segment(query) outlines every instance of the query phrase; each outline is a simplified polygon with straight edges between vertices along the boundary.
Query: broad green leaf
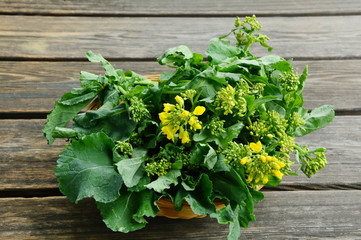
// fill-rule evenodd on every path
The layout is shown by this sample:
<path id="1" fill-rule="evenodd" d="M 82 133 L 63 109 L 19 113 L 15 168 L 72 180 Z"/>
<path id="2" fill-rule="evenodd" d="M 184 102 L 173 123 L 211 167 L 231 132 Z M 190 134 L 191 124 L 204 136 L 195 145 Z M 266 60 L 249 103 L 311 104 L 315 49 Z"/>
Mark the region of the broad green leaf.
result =
<path id="1" fill-rule="evenodd" d="M 116 79 L 118 79 L 119 78 L 117 73 L 113 66 L 105 59 L 99 54 L 95 54 L 91 51 L 88 51 L 86 54 L 90 62 L 101 63 L 103 68 L 105 71 L 106 75 L 111 76 L 112 76 Z"/>
<path id="2" fill-rule="evenodd" d="M 226 129 L 226 132 L 219 134 L 221 135 L 216 136 L 212 135 L 210 130 L 206 129 L 202 129 L 202 130 L 199 134 L 195 134 L 193 138 L 194 141 L 199 142 L 213 142 L 213 141 L 222 148 L 225 149 L 228 145 L 229 142 L 238 136 L 241 130 L 244 126 L 243 122 L 241 122 L 233 125 Z"/>
<path id="3" fill-rule="evenodd" d="M 241 235 L 240 224 L 237 216 L 235 216 L 235 218 L 234 222 L 231 222 L 229 228 L 229 233 L 227 237 L 227 240 L 237 240 L 239 239 Z"/>
<path id="4" fill-rule="evenodd" d="M 124 159 L 116 163 L 117 168 L 123 179 L 124 183 L 128 188 L 136 186 L 144 175 L 145 171 L 144 162 L 146 157 L 147 151 L 148 150 L 142 149 L 134 149 L 133 153 L 131 158 L 127 159 Z"/>
<path id="5" fill-rule="evenodd" d="M 213 66 L 213 68 L 209 68 L 203 71 L 197 75 L 197 78 L 205 78 L 216 82 L 223 85 L 228 85 L 228 83 L 225 79 L 230 78 L 234 80 L 234 81 L 238 81 L 240 78 L 241 74 L 229 73 L 221 72 L 217 71 Z"/>
<path id="6" fill-rule="evenodd" d="M 91 92 L 85 93 L 82 95 L 75 95 L 69 92 L 70 93 L 65 93 L 61 101 L 59 102 L 63 105 L 69 105 L 69 106 L 84 102 L 88 102 L 90 100 L 94 99 L 94 98 L 97 94 L 97 92 Z"/>
<path id="7" fill-rule="evenodd" d="M 211 147 L 207 144 L 201 143 L 197 143 L 195 147 L 195 149 L 193 149 L 191 156 L 190 163 L 195 164 L 200 164 L 203 160 L 204 162 L 205 157 L 207 154 L 210 148 Z"/>
<path id="8" fill-rule="evenodd" d="M 208 46 L 206 53 L 206 54 L 211 60 L 213 64 L 217 64 L 221 63 L 225 59 L 239 55 L 242 51 L 238 48 L 230 45 L 230 41 L 226 39 L 223 39 L 215 38 L 210 40 L 213 42 Z"/>
<path id="9" fill-rule="evenodd" d="M 78 135 L 76 131 L 70 128 L 55 127 L 55 128 L 53 132 L 53 138 L 69 138 L 76 137 Z"/>
<path id="10" fill-rule="evenodd" d="M 277 177 L 273 176 L 268 176 L 268 180 L 267 184 L 264 185 L 267 186 L 274 187 L 278 186 L 281 181 L 281 179 Z"/>
<path id="11" fill-rule="evenodd" d="M 80 73 L 80 77 L 79 79 L 81 83 L 81 87 L 85 89 L 99 88 L 97 87 L 99 87 L 101 82 L 102 82 L 103 77 L 98 75 L 93 74 L 85 71 L 81 71 Z"/>
<path id="12" fill-rule="evenodd" d="M 104 89 L 98 96 L 102 106 L 108 103 L 108 104 L 112 104 L 112 106 L 116 107 L 117 106 L 120 104 L 120 96 L 118 91 L 114 89 Z M 107 102 L 111 102 L 109 103 Z"/>
<path id="13" fill-rule="evenodd" d="M 181 210 L 183 206 L 183 204 L 185 200 L 185 198 L 188 194 L 188 192 L 183 188 L 179 188 L 175 195 L 173 202 L 174 204 L 174 209 L 177 211 L 181 211 Z"/>
<path id="14" fill-rule="evenodd" d="M 145 185 L 148 189 L 152 189 L 155 191 L 160 193 L 166 189 L 168 189 L 170 188 L 172 184 L 177 185 L 178 183 L 178 177 L 182 175 L 181 174 L 180 170 L 170 170 L 167 174 L 159 177 L 154 181 L 146 185 Z"/>
<path id="15" fill-rule="evenodd" d="M 47 117 L 47 121 L 45 125 L 44 124 L 43 133 L 47 140 L 49 145 L 51 145 L 54 141 L 53 132 L 56 126 L 57 127 L 66 127 L 69 121 L 73 119 L 73 117 L 90 103 L 91 99 L 88 99 L 88 100 L 78 103 L 74 105 L 64 105 L 58 101 L 56 101 L 54 109 L 53 109 Z"/>
<path id="16" fill-rule="evenodd" d="M 248 95 L 250 96 L 245 96 L 245 98 L 247 101 L 247 107 L 248 111 L 246 115 L 248 116 L 252 115 L 257 108 L 261 105 L 268 102 L 276 100 L 281 100 L 281 98 L 277 96 L 267 96 L 256 99 L 255 100 L 253 95 Z"/>
<path id="17" fill-rule="evenodd" d="M 194 191 L 199 181 L 200 176 L 194 176 L 186 175 L 186 177 L 184 178 L 182 178 L 182 180 L 181 184 L 186 191 Z"/>
<path id="18" fill-rule="evenodd" d="M 238 204 L 242 204 L 245 202 L 253 207 L 252 197 L 248 189 L 247 184 L 243 182 L 242 178 L 239 175 L 235 170 L 231 169 L 231 171 L 229 172 L 225 172 L 221 174 L 213 174 L 211 177 L 211 181 L 212 179 L 214 189 L 216 192 L 220 192 L 222 194 L 230 200 L 235 202 Z"/>
<path id="19" fill-rule="evenodd" d="M 230 171 L 230 167 L 231 168 L 224 160 L 224 156 L 223 154 L 219 154 L 217 160 L 217 161 L 213 168 L 213 172 L 220 172 L 224 171 L 226 172 Z"/>
<path id="20" fill-rule="evenodd" d="M 232 222 L 235 220 L 235 216 L 232 209 L 230 205 L 229 204 L 219 210 L 217 212 L 210 215 L 211 218 L 217 218 L 218 222 L 218 223 L 223 224 L 227 224 Z"/>
<path id="21" fill-rule="evenodd" d="M 239 223 L 243 225 L 248 225 L 248 222 L 254 220 L 253 209 L 253 203 L 252 196 L 249 191 L 246 183 L 242 179 L 238 173 L 234 169 L 230 169 L 232 170 L 228 172 L 222 172 L 222 174 L 211 174 L 210 178 L 213 184 L 214 191 L 219 193 L 229 200 L 239 208 L 238 211 L 244 212 L 242 215 L 242 219 L 239 219 Z"/>
<path id="22" fill-rule="evenodd" d="M 218 157 L 214 149 L 210 146 L 209 145 L 209 150 L 207 154 L 204 158 L 204 164 L 209 170 L 213 169 L 213 168 L 215 165 L 218 159 Z"/>
<path id="23" fill-rule="evenodd" d="M 187 59 L 191 59 L 193 56 L 193 54 L 187 46 L 181 45 L 167 50 L 156 60 L 160 63 L 158 64 L 164 65 L 168 63 L 173 63 L 173 61 L 176 65 L 180 65 Z"/>
<path id="24" fill-rule="evenodd" d="M 295 137 L 300 137 L 322 128 L 325 127 L 331 123 L 335 116 L 335 113 L 332 106 L 328 105 L 324 105 L 324 106 L 319 107 L 312 110 L 310 114 L 307 113 L 302 116 L 306 122 L 306 124 L 301 126 L 296 129 L 293 135 Z"/>
<path id="25" fill-rule="evenodd" d="M 284 61 L 284 58 L 281 57 L 276 55 L 269 55 L 262 57 L 257 60 L 260 61 L 263 65 L 267 66 L 271 66 L 279 62 Z"/>
<path id="26" fill-rule="evenodd" d="M 73 141 L 60 155 L 55 168 L 55 174 L 58 179 L 60 191 L 65 195 L 73 202 L 77 202 L 86 197 L 94 197 L 95 200 L 101 202 L 110 202 L 115 200 L 119 195 L 119 191 L 123 182 L 121 177 L 114 168 L 113 163 L 113 158 L 112 149 L 115 147 L 113 141 L 105 134 L 101 132 L 84 137 L 78 141 Z"/>
<path id="27" fill-rule="evenodd" d="M 80 114 L 74 118 L 73 128 L 78 132 L 87 135 L 92 133 L 101 131 L 105 133 L 109 136 L 115 141 L 122 140 L 129 138 L 130 134 L 134 131 L 137 124 L 129 118 L 128 114 L 124 106 L 121 105 L 111 109 L 112 104 L 110 102 L 109 105 L 105 105 L 101 108 L 96 111 L 89 111 L 84 114 Z"/>
<path id="28" fill-rule="evenodd" d="M 254 203 L 258 203 L 264 199 L 264 194 L 260 191 L 255 190 L 251 188 L 249 188 L 250 193 L 252 196 L 252 198 Z"/>
<path id="29" fill-rule="evenodd" d="M 157 198 L 153 192 L 147 189 L 143 191 L 139 192 L 130 192 L 123 188 L 120 192 L 120 196 L 114 201 L 109 203 L 105 203 L 97 202 L 97 206 L 100 212 L 107 227 L 114 231 L 118 231 L 126 233 L 130 231 L 134 231 L 143 228 L 147 223 L 143 216 L 151 217 L 155 217 L 159 209 L 155 203 Z"/>
<path id="30" fill-rule="evenodd" d="M 195 190 L 190 192 L 188 192 L 187 196 L 185 198 L 187 202 L 188 202 L 193 212 L 199 215 L 207 214 L 211 214 L 216 212 L 216 210 L 215 206 L 211 200 L 211 196 L 213 192 L 212 189 L 212 183 L 209 179 L 208 175 L 204 174 L 202 174 L 197 185 Z"/>

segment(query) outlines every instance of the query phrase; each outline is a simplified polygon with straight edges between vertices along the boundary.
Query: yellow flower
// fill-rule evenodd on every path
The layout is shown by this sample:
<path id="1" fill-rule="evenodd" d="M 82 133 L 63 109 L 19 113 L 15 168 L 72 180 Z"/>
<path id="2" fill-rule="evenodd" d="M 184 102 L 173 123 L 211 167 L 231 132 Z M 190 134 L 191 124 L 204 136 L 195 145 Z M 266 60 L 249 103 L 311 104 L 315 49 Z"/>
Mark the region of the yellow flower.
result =
<path id="1" fill-rule="evenodd" d="M 266 160 L 267 158 L 267 161 L 272 161 L 272 157 L 271 156 L 267 156 Z"/>
<path id="2" fill-rule="evenodd" d="M 263 184 L 267 184 L 269 180 L 267 176 L 263 178 Z"/>
<path id="3" fill-rule="evenodd" d="M 281 168 L 285 167 L 285 163 L 281 162 L 278 163 Z"/>
<path id="4" fill-rule="evenodd" d="M 265 163 L 266 163 L 267 159 L 265 156 L 262 156 L 260 157 L 262 162 Z"/>
<path id="5" fill-rule="evenodd" d="M 173 128 L 169 125 L 167 125 L 163 127 L 162 127 L 161 131 L 162 130 L 164 135 L 167 135 L 167 139 L 172 140 L 174 143 L 174 136 L 178 129 L 177 128 Z"/>
<path id="6" fill-rule="evenodd" d="M 253 176 L 249 175 L 247 179 L 248 182 L 251 182 L 253 180 Z"/>
<path id="7" fill-rule="evenodd" d="M 201 115 L 205 112 L 206 108 L 202 106 L 198 106 L 194 109 L 193 114 L 197 115 Z"/>
<path id="8" fill-rule="evenodd" d="M 242 164 L 240 165 L 245 165 L 247 162 L 248 158 L 246 157 L 244 157 L 242 158 L 240 163 Z"/>
<path id="9" fill-rule="evenodd" d="M 273 164 L 273 168 L 277 170 L 280 170 L 281 167 L 277 164 Z"/>
<path id="10" fill-rule="evenodd" d="M 189 134 L 188 131 L 184 130 L 182 129 L 184 128 L 180 128 L 179 138 L 182 139 L 182 144 L 186 144 L 186 143 L 190 142 Z"/>
<path id="11" fill-rule="evenodd" d="M 280 171 L 276 170 L 274 170 L 273 173 L 273 175 L 281 179 L 282 179 L 283 175 Z"/>
<path id="12" fill-rule="evenodd" d="M 174 110 L 175 106 L 175 105 L 167 103 L 165 103 L 163 104 L 164 108 L 164 112 L 168 112 Z"/>
<path id="13" fill-rule="evenodd" d="M 169 118 L 170 116 L 170 114 L 166 112 L 163 112 L 159 113 L 159 118 L 161 121 L 163 125 L 167 125 L 169 122 L 168 116 Z"/>
<path id="14" fill-rule="evenodd" d="M 189 121 L 189 125 L 193 126 L 196 122 L 197 118 L 198 117 L 192 116 Z"/>
<path id="15" fill-rule="evenodd" d="M 262 149 L 262 145 L 260 141 L 256 142 L 258 143 L 251 142 L 250 145 L 249 145 L 252 150 L 256 152 L 260 152 Z"/>
<path id="16" fill-rule="evenodd" d="M 181 96 L 177 95 L 175 98 L 175 99 L 179 104 L 183 106 L 184 104 L 184 100 Z"/>
<path id="17" fill-rule="evenodd" d="M 196 125 L 195 123 L 193 127 L 197 130 L 202 129 L 202 126 L 198 123 L 196 123 Z"/>
<path id="18" fill-rule="evenodd" d="M 185 110 L 183 110 L 182 114 L 185 118 L 186 117 L 189 115 L 189 111 Z"/>

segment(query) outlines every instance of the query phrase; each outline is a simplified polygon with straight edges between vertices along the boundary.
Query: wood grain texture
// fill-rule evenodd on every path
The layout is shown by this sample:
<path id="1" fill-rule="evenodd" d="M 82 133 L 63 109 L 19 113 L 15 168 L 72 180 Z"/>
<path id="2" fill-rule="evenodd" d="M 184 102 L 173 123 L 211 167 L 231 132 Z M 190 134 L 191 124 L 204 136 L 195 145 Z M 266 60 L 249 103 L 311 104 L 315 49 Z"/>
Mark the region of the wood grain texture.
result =
<path id="1" fill-rule="evenodd" d="M 53 172 L 54 167 L 59 154 L 66 144 L 64 140 L 56 140 L 52 147 L 47 146 L 46 141 L 42 134 L 41 130 L 45 121 L 43 120 L 0 120 L 0 170 L 1 174 L 0 183 L 0 190 L 25 189 L 57 188 L 57 181 Z M 361 189 L 361 180 L 360 176 L 361 168 L 361 137 L 359 133 L 361 132 L 361 116 L 342 116 L 336 118 L 334 122 L 328 127 L 320 130 L 298 140 L 300 144 L 308 144 L 310 148 L 325 147 L 327 148 L 326 154 L 329 164 L 311 179 L 306 178 L 301 171 L 299 176 L 286 176 L 280 187 L 286 189 L 333 189 L 338 188 Z"/>
<path id="2" fill-rule="evenodd" d="M 226 239 L 228 232 L 228 225 L 219 225 L 215 219 L 206 218 L 187 220 L 180 220 L 168 219 L 163 217 L 149 218 L 146 228 L 125 234 L 113 232 L 106 228 L 93 201 L 88 199 L 81 201 L 77 205 L 71 203 L 64 197 L 49 197 L 45 198 L 6 198 L 0 199 L 0 239 L 8 239 L 95 239 L 157 239 Z M 285 192 L 265 192 L 265 199 L 255 206 L 255 214 L 257 221 L 251 223 L 248 229 L 241 229 L 242 233 L 241 239 L 351 239 L 361 239 L 360 219 L 361 191 L 307 191 Z"/>
<path id="3" fill-rule="evenodd" d="M 154 59 L 162 54 L 164 50 L 181 44 L 189 46 L 192 51 L 204 53 L 209 43 L 209 39 L 226 34 L 233 26 L 234 18 L 217 18 L 211 17 L 187 18 L 167 17 L 163 18 L 157 17 L 152 18 L 142 17 L 133 18 L 127 17 L 118 18 L 110 17 L 105 18 L 79 17 L 14 16 L 1 15 L 0 20 L 0 58 L 8 58 L 55 59 L 60 58 L 75 59 L 83 58 L 88 50 L 103 54 L 104 57 L 127 59 Z M 274 47 L 273 53 L 288 58 L 361 58 L 361 48 L 360 36 L 361 28 L 361 16 L 356 15 L 346 17 L 340 16 L 318 17 L 263 17 L 259 18 L 263 25 L 264 33 L 271 38 L 270 45 Z M 267 54 L 265 49 L 258 46 L 254 50 L 254 54 L 258 56 Z"/>
<path id="4" fill-rule="evenodd" d="M 110 0 L 101 2 L 94 0 L 63 1 L 45 0 L 14 0 L 10 1 L 0 1 L 0 13 L 19 14 L 41 14 L 64 15 L 144 15 L 152 16 L 167 15 L 179 16 L 180 15 L 194 15 L 198 16 L 209 15 L 215 16 L 224 15 L 250 15 L 254 14 L 263 15 L 295 15 L 342 14 L 361 13 L 361 5 L 360 1 L 354 0 L 341 1 L 326 0 L 314 1 L 310 0 L 298 1 L 292 1 L 270 0 L 266 1 L 258 0 L 251 1 L 241 0 L 230 0 L 225 3 L 221 1 L 210 0 L 190 1 L 192 0 L 174 1 L 161 0 L 157 1 L 127 0 L 120 1 Z"/>
<path id="5" fill-rule="evenodd" d="M 92 72 L 96 74 L 105 74 L 99 64 L 80 62 L 0 62 L 0 103 L 0 112 L 49 112 L 54 106 L 55 100 L 59 99 L 66 92 L 70 91 L 74 87 L 79 87 L 80 83 L 78 79 L 80 70 Z M 305 108 L 310 109 L 326 104 L 334 105 L 336 110 L 361 110 L 361 97 L 359 93 L 361 92 L 361 60 L 349 60 L 345 61 L 335 60 L 330 61 L 295 61 L 293 64 L 297 72 L 301 73 L 305 65 L 308 64 L 309 70 L 309 76 L 304 91 Z M 113 62 L 114 66 L 126 70 L 132 70 L 141 74 L 158 74 L 166 70 L 171 71 L 171 69 L 160 65 L 155 62 Z"/>

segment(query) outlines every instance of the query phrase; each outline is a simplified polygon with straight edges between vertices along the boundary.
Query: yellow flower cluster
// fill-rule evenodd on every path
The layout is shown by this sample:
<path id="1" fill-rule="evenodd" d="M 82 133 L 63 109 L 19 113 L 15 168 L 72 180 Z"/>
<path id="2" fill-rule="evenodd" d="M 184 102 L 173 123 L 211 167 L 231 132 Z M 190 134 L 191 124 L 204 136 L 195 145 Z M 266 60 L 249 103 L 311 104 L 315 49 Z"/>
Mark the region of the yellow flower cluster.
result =
<path id="1" fill-rule="evenodd" d="M 190 137 L 188 129 L 194 131 L 202 129 L 201 122 L 199 121 L 197 116 L 201 115 L 206 111 L 205 107 L 201 106 L 197 106 L 192 113 L 184 109 L 184 99 L 180 96 L 176 95 L 175 99 L 177 103 L 176 105 L 165 103 L 163 105 L 164 107 L 163 112 L 159 113 L 159 118 L 161 121 L 162 125 L 164 125 L 161 129 L 164 135 L 167 135 L 167 139 L 174 141 L 175 134 L 179 131 L 179 135 L 178 136 L 182 143 L 183 144 L 190 142 Z"/>
<path id="2" fill-rule="evenodd" d="M 250 157 L 245 157 L 241 159 L 240 164 L 246 166 L 246 172 L 248 175 L 247 181 L 248 181 L 250 185 L 259 185 L 261 180 L 263 184 L 267 184 L 269 180 L 268 177 L 271 176 L 275 176 L 281 179 L 284 175 L 280 170 L 287 165 L 282 161 L 273 156 L 270 156 L 266 153 L 260 153 L 262 154 L 257 154 Z M 250 143 L 250 147 L 254 152 L 258 153 L 262 151 L 262 145 L 260 141 L 256 143 Z"/>

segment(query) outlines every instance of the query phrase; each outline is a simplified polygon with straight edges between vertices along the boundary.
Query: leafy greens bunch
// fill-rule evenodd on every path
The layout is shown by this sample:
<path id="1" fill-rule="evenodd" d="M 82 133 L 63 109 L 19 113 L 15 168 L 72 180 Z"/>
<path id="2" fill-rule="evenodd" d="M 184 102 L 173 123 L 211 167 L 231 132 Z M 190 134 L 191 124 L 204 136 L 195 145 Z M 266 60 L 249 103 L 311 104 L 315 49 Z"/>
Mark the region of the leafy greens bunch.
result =
<path id="1" fill-rule="evenodd" d="M 334 112 L 331 106 L 323 106 L 308 112 L 303 106 L 303 89 L 307 75 L 307 65 L 300 76 L 295 72 L 289 61 L 275 55 L 269 55 L 259 58 L 253 56 L 249 50 L 250 45 L 258 42 L 269 50 L 273 50 L 265 43 L 270 38 L 257 32 L 262 28 L 254 16 L 243 19 L 236 18 L 235 27 L 229 34 L 212 40 L 206 52 L 207 62 L 200 53 L 192 53 L 188 47 L 182 45 L 165 51 L 158 61 L 162 65 L 168 64 L 176 70 L 161 74 L 159 82 L 155 82 L 133 72 L 116 69 L 100 55 L 88 51 L 87 55 L 90 62 L 100 62 L 105 71 L 104 77 L 81 71 L 80 77 L 81 87 L 73 89 L 56 102 L 54 109 L 49 115 L 43 131 L 50 145 L 57 138 L 69 138 L 69 144 L 59 156 L 55 170 L 61 192 L 73 202 L 93 196 L 107 226 L 115 231 L 129 232 L 142 228 L 147 224 L 145 217 L 155 217 L 159 209 L 157 202 L 160 198 L 171 198 L 175 210 L 180 211 L 185 200 L 196 214 L 206 214 L 224 224 L 231 224 L 228 239 L 239 239 L 241 227 L 247 227 L 250 221 L 256 221 L 253 212 L 254 204 L 263 199 L 263 194 L 257 190 L 262 185 L 277 186 L 284 175 L 295 174 L 289 167 L 295 162 L 290 160 L 290 153 L 294 153 L 301 170 L 310 178 L 327 164 L 323 147 L 313 150 L 295 143 L 295 139 L 328 125 L 334 119 Z M 94 98 L 101 104 L 98 109 L 81 112 Z M 226 206 L 216 212 L 215 199 L 221 200 Z M 235 46 L 226 38 L 234 34 L 236 41 Z M 71 120 L 72 126 L 66 127 Z"/>

